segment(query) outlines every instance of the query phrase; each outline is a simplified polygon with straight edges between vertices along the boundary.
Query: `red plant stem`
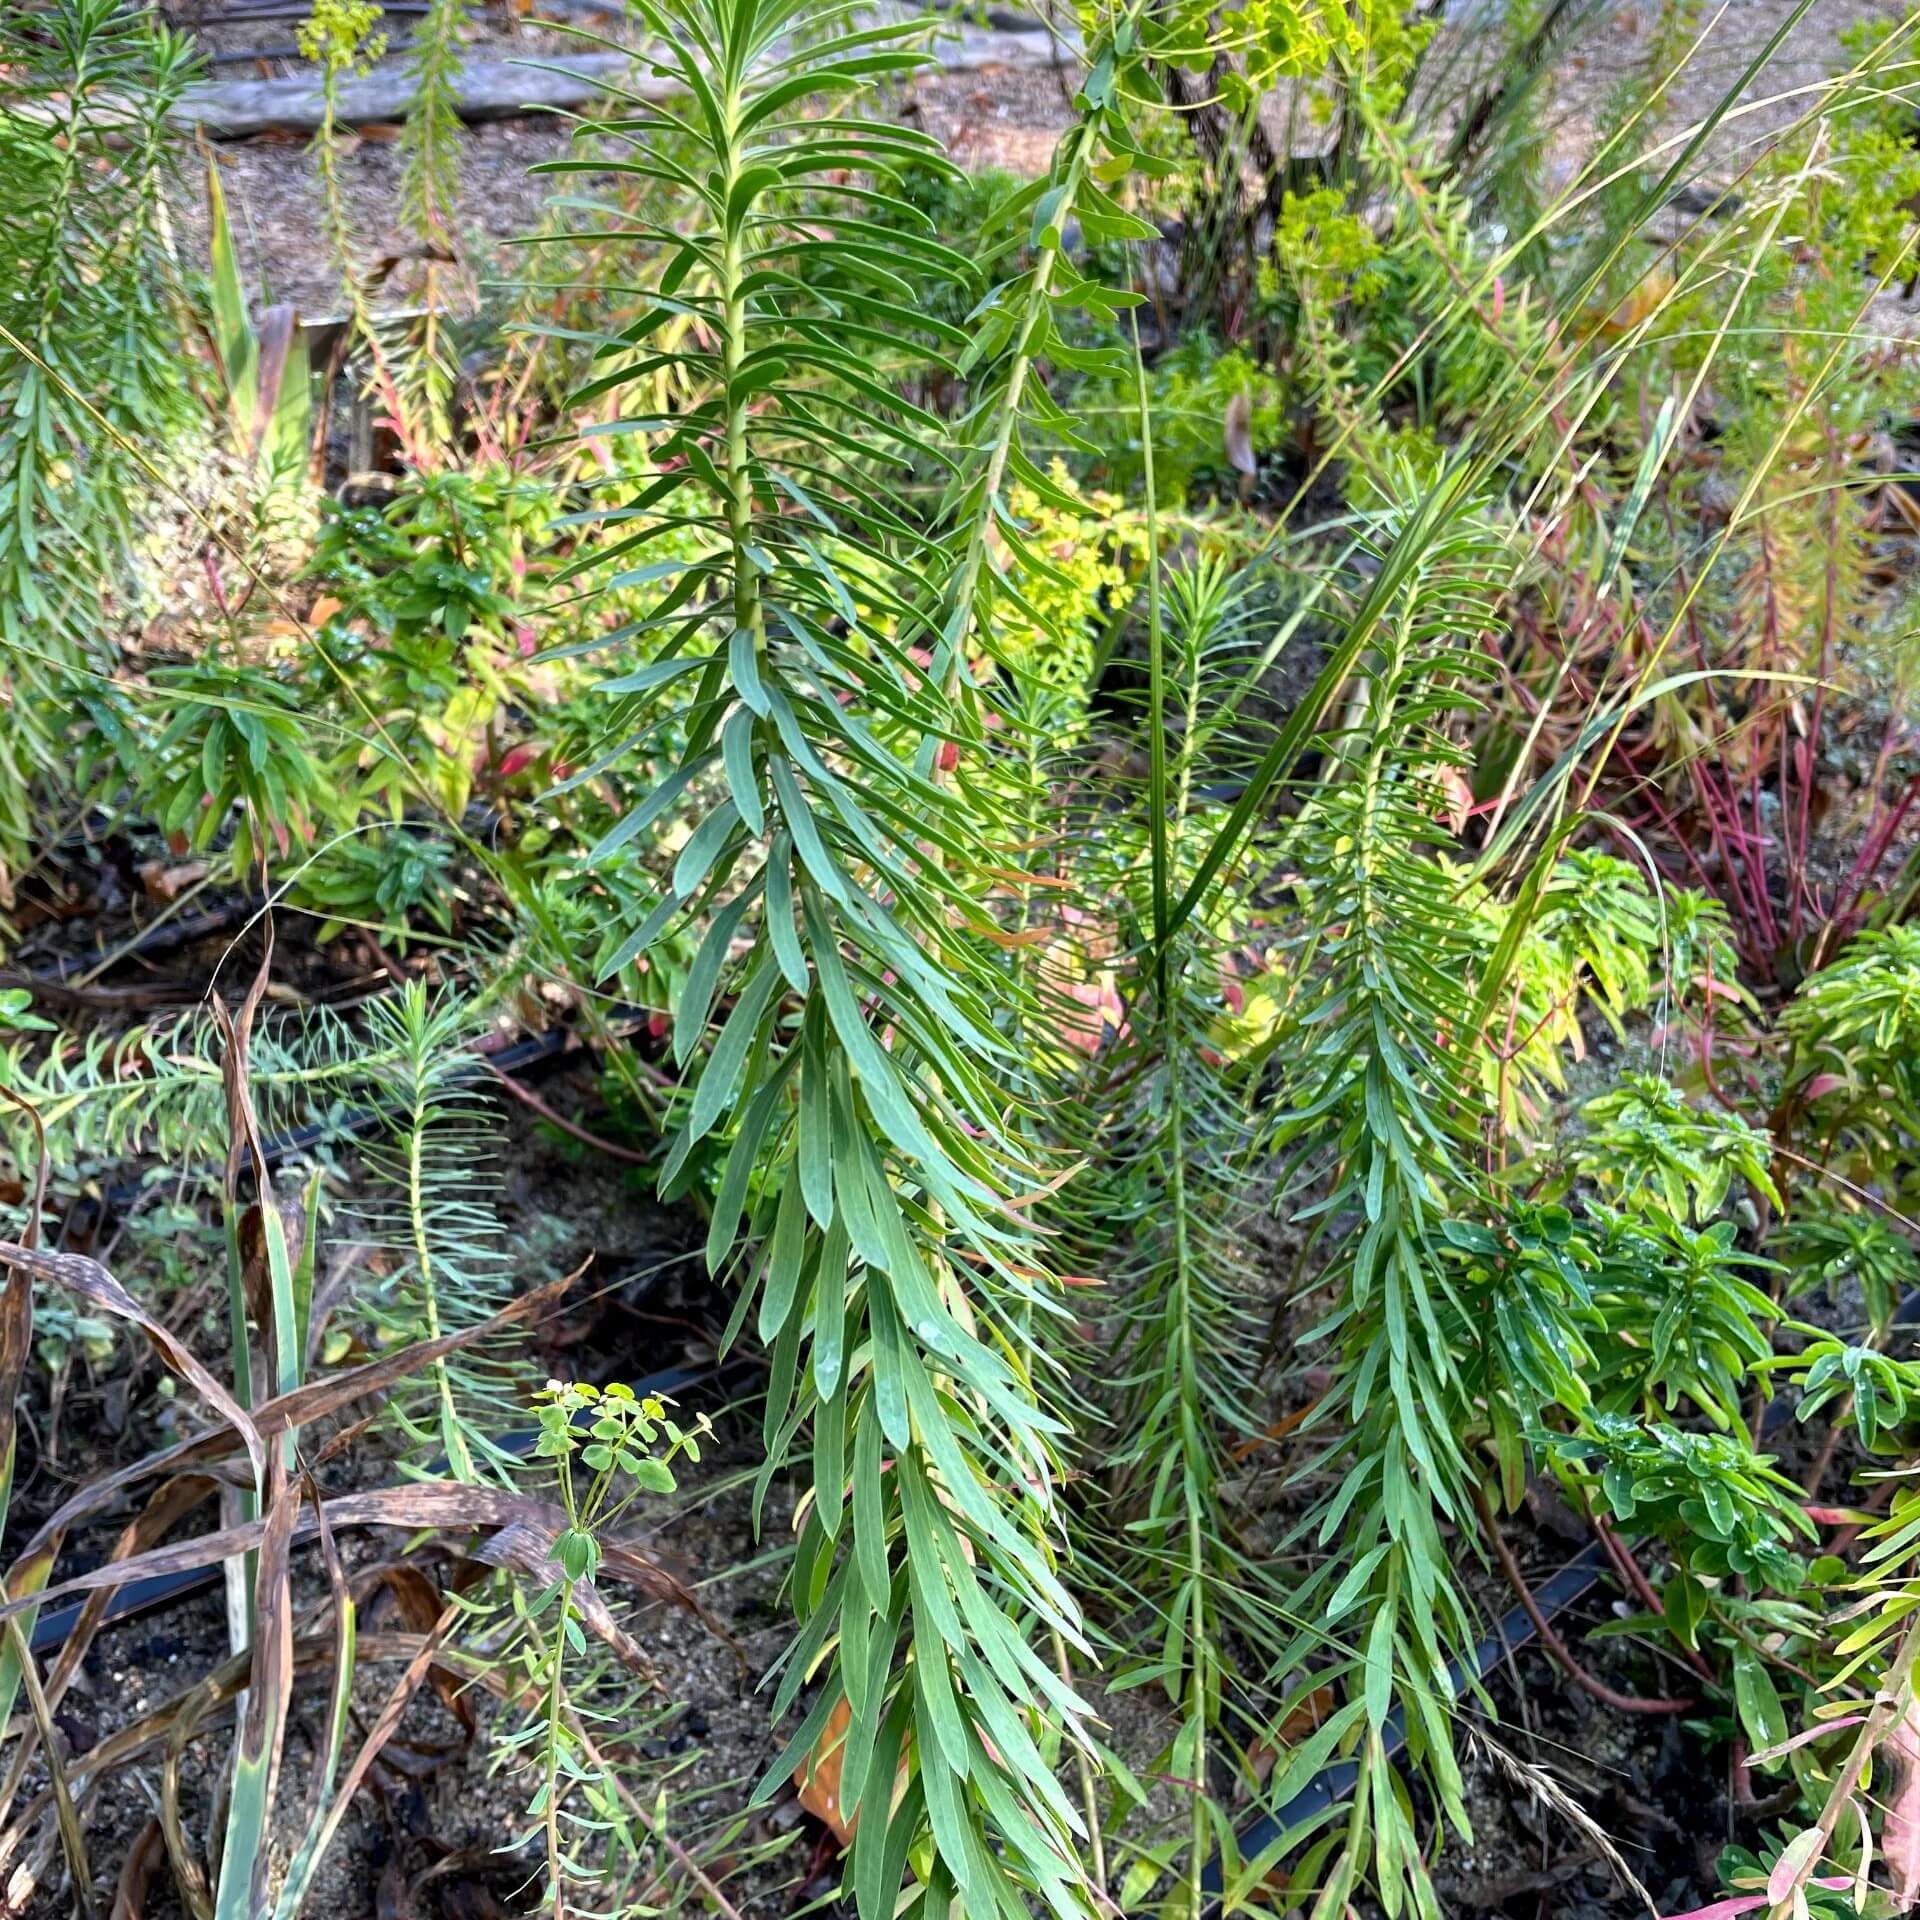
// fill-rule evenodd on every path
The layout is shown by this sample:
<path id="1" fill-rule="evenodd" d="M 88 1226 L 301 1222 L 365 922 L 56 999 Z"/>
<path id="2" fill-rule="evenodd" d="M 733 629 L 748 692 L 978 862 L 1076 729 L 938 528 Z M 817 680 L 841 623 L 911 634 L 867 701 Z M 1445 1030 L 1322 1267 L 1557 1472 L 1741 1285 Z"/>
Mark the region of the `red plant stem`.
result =
<path id="1" fill-rule="evenodd" d="M 1612 1531 L 1604 1515 L 1596 1512 L 1590 1515 L 1590 1525 L 1625 1587 L 1639 1598 L 1648 1611 L 1664 1615 L 1663 1606 L 1630 1552 Z"/>
<path id="2" fill-rule="evenodd" d="M 1760 528 L 1759 555 L 1757 570 L 1760 581 L 1763 641 L 1761 660 L 1768 666 L 1780 665 L 1784 655 L 1779 608 L 1772 557 L 1772 541 L 1769 527 L 1763 522 Z M 1764 864 L 1761 865 L 1757 886 L 1768 951 L 1777 948 L 1778 937 L 1767 892 Z M 1758 771 L 1751 776 L 1753 803 L 1756 831 L 1760 829 Z M 1784 787 L 1781 794 L 1783 813 L 1788 803 Z"/>
<path id="3" fill-rule="evenodd" d="M 213 596 L 220 612 L 225 619 L 232 621 L 233 610 L 226 592 L 214 548 L 210 543 L 203 553 L 205 569 Z"/>
<path id="4" fill-rule="evenodd" d="M 1689 771 L 1700 803 L 1707 816 L 1710 835 L 1720 852 L 1725 893 L 1732 895 L 1730 903 L 1743 928 L 1744 944 L 1750 953 L 1759 944 L 1760 932 L 1757 912 L 1749 902 L 1749 888 L 1743 860 L 1736 860 L 1735 853 L 1743 848 L 1744 837 L 1736 823 L 1730 825 L 1722 815 L 1720 798 L 1714 791 L 1704 771 L 1697 762 L 1689 763 Z"/>
<path id="5" fill-rule="evenodd" d="M 1865 842 L 1849 875 L 1849 888 L 1845 910 L 1837 908 L 1832 919 L 1837 923 L 1850 918 L 1857 908 L 1860 896 L 1890 849 L 1920 789 L 1920 773 L 1910 778 L 1896 806 L 1879 828 Z"/>
<path id="6" fill-rule="evenodd" d="M 1761 908 L 1769 949 L 1779 946 L 1779 933 L 1773 910 L 1766 867 L 1766 854 L 1769 842 L 1761 816 L 1761 784 L 1757 772 L 1749 778 L 1748 789 L 1753 821 L 1752 846 L 1755 865 L 1755 893 Z"/>
<path id="7" fill-rule="evenodd" d="M 1618 1570 L 1648 1611 L 1664 1617 L 1663 1604 L 1639 1564 L 1631 1547 L 1614 1532 L 1611 1523 L 1605 1515 L 1596 1513 L 1592 1517 L 1593 1529 Z M 1700 1676 L 1711 1683 L 1715 1677 L 1711 1666 L 1696 1648 L 1683 1649 L 1689 1662 Z"/>
<path id="8" fill-rule="evenodd" d="M 526 1086 L 480 1055 L 481 1064 L 502 1086 L 534 1111 L 573 1138 L 617 1160 L 634 1165 L 652 1165 L 648 1156 L 601 1137 L 563 1115 Z"/>
<path id="9" fill-rule="evenodd" d="M 1791 726 L 1783 726 L 1779 731 L 1776 787 L 1780 802 L 1780 830 L 1784 859 L 1788 912 L 1787 942 L 1796 939 L 1800 914 L 1806 845 L 1805 827 L 1796 842 L 1796 820 L 1800 810 L 1796 805 L 1794 779 L 1797 767 L 1805 774 L 1798 790 L 1803 796 L 1811 791 L 1811 768 L 1801 766 L 1800 742 L 1795 740 Z"/>
<path id="10" fill-rule="evenodd" d="M 1662 802 L 1650 782 L 1639 797 L 1644 799 L 1672 842 L 1679 847 L 1698 880 L 1702 891 L 1713 894 L 1715 889 L 1692 843 L 1692 836 L 1682 832 L 1673 814 Z M 1628 852 L 1635 851 L 1629 843 Z"/>
<path id="11" fill-rule="evenodd" d="M 1722 871 L 1737 896 L 1733 904 L 1748 936 L 1745 944 L 1750 952 L 1759 945 L 1760 921 L 1748 906 L 1741 877 L 1732 856 L 1734 843 L 1741 847 L 1743 860 L 1752 868 L 1744 831 L 1738 827 L 1738 803 L 1729 789 L 1725 804 L 1733 816 L 1731 836 L 1708 792 L 1706 778 L 1696 761 L 1688 763 L 1702 804 L 1708 814 L 1710 831 L 1721 858 Z M 1712 670 L 1686 565 L 1681 561 L 1676 570 L 1677 588 L 1686 603 L 1686 626 L 1699 667 L 1705 672 Z M 1693 854 L 1688 836 L 1676 834 L 1710 895 L 1721 891 L 1708 882 L 1698 858 Z M 1670 495 L 1663 502 L 1669 534 L 1678 540 Z M 1758 879 L 1759 890 L 1764 893 L 1765 881 L 1763 868 Z"/>
<path id="12" fill-rule="evenodd" d="M 1699 1058 L 1703 1077 L 1710 1094 L 1723 1109 L 1730 1113 L 1737 1113 L 1741 1110 L 1719 1085 L 1713 1062 L 1714 1031 L 1710 1009 L 1707 1016 L 1703 1021 L 1700 1034 Z"/>
<path id="13" fill-rule="evenodd" d="M 1803 1483 L 1803 1490 L 1810 1500 L 1818 1500 L 1821 1489 L 1844 1434 L 1844 1422 L 1851 1411 L 1853 1395 L 1847 1394 L 1834 1409 L 1829 1428 L 1819 1453 L 1809 1469 Z"/>
<path id="14" fill-rule="evenodd" d="M 1910 778 L 1898 801 L 1886 818 L 1862 846 L 1849 877 L 1856 895 L 1882 860 L 1913 802 L 1916 790 L 1920 785 L 1920 773 Z"/>
<path id="15" fill-rule="evenodd" d="M 1798 857 L 1789 861 L 1790 910 L 1788 936 L 1790 941 L 1798 935 L 1803 894 L 1810 892 L 1807 871 L 1811 831 L 1811 812 L 1817 752 L 1823 724 L 1825 696 L 1832 664 L 1833 637 L 1838 595 L 1838 552 L 1841 540 L 1838 485 L 1830 485 L 1827 496 L 1827 530 L 1818 668 L 1808 732 L 1797 755 L 1802 775 L 1798 809 Z M 1839 460 L 1831 419 L 1825 429 L 1831 471 L 1844 463 Z M 1782 795 L 1784 818 L 1787 794 L 1783 784 Z"/>
<path id="16" fill-rule="evenodd" d="M 1542 1613 L 1501 1533 L 1483 1488 L 1475 1487 L 1475 1499 L 1485 1536 L 1542 1644 L 1578 1687 L 1615 1711 L 1639 1715 L 1671 1715 L 1692 1711 L 1699 1703 L 1693 1699 L 1646 1698 L 1621 1694 L 1585 1671 Z"/>

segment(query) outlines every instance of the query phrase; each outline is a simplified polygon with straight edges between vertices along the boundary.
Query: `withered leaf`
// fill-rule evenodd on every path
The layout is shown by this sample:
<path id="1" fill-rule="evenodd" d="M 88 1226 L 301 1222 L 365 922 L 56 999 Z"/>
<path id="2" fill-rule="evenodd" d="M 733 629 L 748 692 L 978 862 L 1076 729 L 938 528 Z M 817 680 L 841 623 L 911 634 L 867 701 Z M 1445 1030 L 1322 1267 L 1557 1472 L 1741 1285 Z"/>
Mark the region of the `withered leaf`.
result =
<path id="1" fill-rule="evenodd" d="M 1251 399 L 1245 388 L 1235 392 L 1228 401 L 1223 418 L 1224 451 L 1229 464 L 1239 473 L 1252 478 L 1257 472 L 1257 462 L 1251 438 Z"/>
<path id="2" fill-rule="evenodd" d="M 187 1381 L 241 1437 L 253 1464 L 257 1481 L 264 1481 L 266 1469 L 265 1445 L 253 1419 L 210 1372 L 174 1334 L 140 1305 L 102 1264 L 86 1256 L 43 1251 L 0 1240 L 0 1263 L 59 1287 L 95 1309 L 138 1327 L 171 1370 Z M 5 1367 L 4 1324 L 0 1324 L 0 1368 Z"/>

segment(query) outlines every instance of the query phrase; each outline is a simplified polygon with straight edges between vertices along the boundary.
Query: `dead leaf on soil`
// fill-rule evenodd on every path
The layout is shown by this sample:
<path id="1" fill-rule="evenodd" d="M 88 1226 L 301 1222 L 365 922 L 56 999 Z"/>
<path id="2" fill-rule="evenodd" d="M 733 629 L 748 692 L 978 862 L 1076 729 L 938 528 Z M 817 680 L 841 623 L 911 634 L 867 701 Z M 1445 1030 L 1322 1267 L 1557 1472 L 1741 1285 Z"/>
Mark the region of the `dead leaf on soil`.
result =
<path id="1" fill-rule="evenodd" d="M 149 900 L 170 905 L 185 891 L 205 879 L 210 870 L 209 863 L 199 860 L 176 864 L 154 860 L 142 864 L 136 871 Z"/>
<path id="2" fill-rule="evenodd" d="M 843 1848 L 851 1842 L 857 1823 L 857 1808 L 850 1819 L 839 1804 L 845 1739 L 851 1718 L 849 1702 L 843 1697 L 832 1710 L 814 1750 L 799 1763 L 793 1776 L 801 1806 L 824 1824 Z"/>
<path id="3" fill-rule="evenodd" d="M 165 1859 L 164 1837 L 158 1819 L 149 1819 L 126 1856 L 117 1882 L 110 1920 L 144 1920 L 146 1902 L 156 1874 Z"/>
<path id="4" fill-rule="evenodd" d="M 857 1829 L 859 1809 L 845 1810 L 840 1801 L 844 1748 L 851 1717 L 850 1705 L 843 1696 L 831 1713 L 812 1752 L 797 1765 L 793 1777 L 800 1805 L 826 1827 L 841 1847 L 850 1845 Z M 893 1795 L 897 1796 L 905 1781 L 907 1768 L 903 1758 L 896 1773 Z"/>
<path id="5" fill-rule="evenodd" d="M 1227 404 L 1223 420 L 1224 451 L 1229 464 L 1242 475 L 1253 477 L 1257 472 L 1257 463 L 1251 440 L 1251 401 L 1246 389 L 1241 389 L 1232 395 Z"/>

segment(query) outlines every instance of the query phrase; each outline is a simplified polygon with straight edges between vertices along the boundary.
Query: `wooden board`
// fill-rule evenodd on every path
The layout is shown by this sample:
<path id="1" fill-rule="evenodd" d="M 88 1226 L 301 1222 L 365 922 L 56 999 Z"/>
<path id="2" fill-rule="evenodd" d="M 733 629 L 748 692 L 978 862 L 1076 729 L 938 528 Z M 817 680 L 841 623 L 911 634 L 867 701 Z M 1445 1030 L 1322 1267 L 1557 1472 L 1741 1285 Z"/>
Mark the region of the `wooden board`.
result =
<path id="1" fill-rule="evenodd" d="M 474 122 L 585 108 L 617 91 L 649 100 L 667 99 L 676 89 L 618 52 L 581 52 L 547 61 L 469 60 L 463 64 L 457 87 L 457 111 L 463 120 Z M 216 139 L 237 139 L 268 132 L 311 132 L 322 123 L 322 90 L 317 80 L 299 74 L 288 78 L 204 83 L 185 90 L 174 117 Z M 954 72 L 1049 66 L 1073 54 L 1044 29 L 1010 31 L 964 26 L 941 36 L 934 48 L 940 68 Z M 406 67 L 397 65 L 340 83 L 339 120 L 345 126 L 398 122 L 408 117 L 415 88 Z"/>

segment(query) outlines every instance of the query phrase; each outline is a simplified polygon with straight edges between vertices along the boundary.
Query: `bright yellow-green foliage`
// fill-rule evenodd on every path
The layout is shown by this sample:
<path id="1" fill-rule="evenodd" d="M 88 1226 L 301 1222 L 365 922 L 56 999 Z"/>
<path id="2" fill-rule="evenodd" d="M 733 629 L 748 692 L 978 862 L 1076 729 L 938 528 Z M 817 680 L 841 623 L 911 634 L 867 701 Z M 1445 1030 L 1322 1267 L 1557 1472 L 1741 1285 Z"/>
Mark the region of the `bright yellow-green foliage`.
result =
<path id="1" fill-rule="evenodd" d="M 1418 54 L 1432 34 L 1432 27 L 1411 24 L 1409 10 L 1389 0 L 1362 0 L 1352 7 L 1335 0 L 1247 0 L 1221 16 L 1225 37 L 1240 47 L 1248 72 L 1222 84 L 1230 105 L 1243 106 L 1277 80 L 1319 77 L 1334 68 L 1363 77 L 1381 104 L 1396 105 Z"/>
<path id="2" fill-rule="evenodd" d="M 1048 723 L 1077 729 L 1083 722 L 1097 633 L 1109 610 L 1127 606 L 1147 550 L 1142 519 L 1113 494 L 1077 486 L 1057 459 L 1050 475 L 1055 487 L 1083 504 L 1084 511 L 1071 511 L 1043 499 L 1032 487 L 1016 486 L 1010 493 L 1011 511 L 1024 527 L 1030 559 L 1010 569 L 1019 600 L 1009 602 L 993 637 L 993 650 L 1035 704 L 1045 708 Z"/>
<path id="3" fill-rule="evenodd" d="M 1347 193 L 1330 186 L 1304 194 L 1285 194 L 1274 239 L 1275 250 L 1296 280 L 1311 279 L 1330 295 L 1341 292 L 1363 301 L 1377 294 L 1386 284 L 1381 248 L 1366 220 L 1351 209 Z M 1278 267 L 1266 261 L 1260 269 L 1260 291 L 1269 300 L 1277 293 Z"/>
<path id="4" fill-rule="evenodd" d="M 302 57 L 324 67 L 330 75 L 354 70 L 363 73 L 386 52 L 386 35 L 378 30 L 382 16 L 380 8 L 369 0 L 315 0 L 311 13 L 296 31 L 296 42 Z"/>
<path id="5" fill-rule="evenodd" d="M 1876 277 L 1896 262 L 1900 250 L 1911 245 L 1913 196 L 1920 191 L 1920 149 L 1914 145 L 1908 109 L 1897 97 L 1889 97 L 1868 115 L 1851 115 L 1842 123 L 1837 144 L 1849 191 L 1834 197 L 1844 204 L 1832 210 L 1842 225 L 1830 248 L 1833 258 L 1844 261 L 1858 254 L 1865 272 Z M 1850 63 L 1866 64 L 1899 30 L 1891 20 L 1860 23 L 1839 35 L 1840 47 Z M 1915 49 L 1909 37 L 1887 76 L 1910 84 Z"/>

